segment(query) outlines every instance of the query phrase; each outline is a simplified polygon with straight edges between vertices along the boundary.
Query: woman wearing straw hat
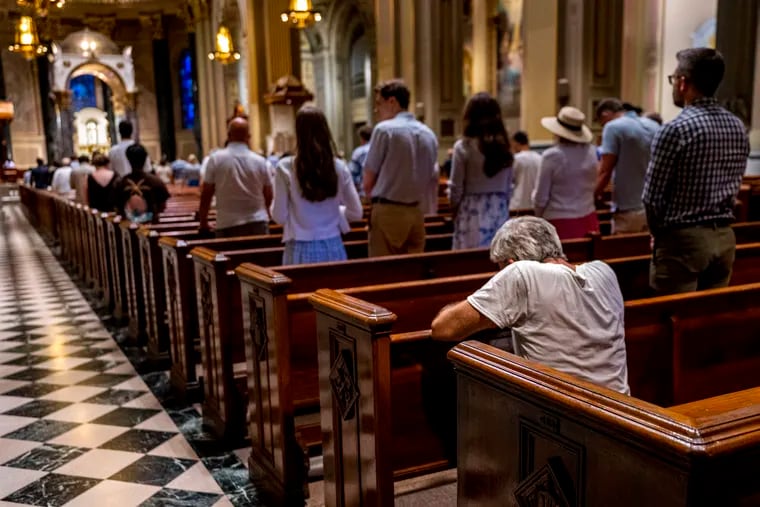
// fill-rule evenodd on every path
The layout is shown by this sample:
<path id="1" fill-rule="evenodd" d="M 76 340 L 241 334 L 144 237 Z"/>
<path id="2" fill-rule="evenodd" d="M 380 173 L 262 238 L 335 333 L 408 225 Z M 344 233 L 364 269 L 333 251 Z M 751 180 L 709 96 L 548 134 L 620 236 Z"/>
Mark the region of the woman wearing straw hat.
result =
<path id="1" fill-rule="evenodd" d="M 593 134 L 585 124 L 585 115 L 578 109 L 571 107 L 563 107 L 556 117 L 546 117 L 541 120 L 542 126 L 557 137 L 557 144 L 543 153 L 541 165 L 533 199 L 536 216 L 543 217 L 555 226 L 561 240 L 582 237 L 591 232 L 598 232 L 599 226 L 594 203 L 594 194 L 598 165 L 595 147 L 589 143 L 593 140 Z"/>

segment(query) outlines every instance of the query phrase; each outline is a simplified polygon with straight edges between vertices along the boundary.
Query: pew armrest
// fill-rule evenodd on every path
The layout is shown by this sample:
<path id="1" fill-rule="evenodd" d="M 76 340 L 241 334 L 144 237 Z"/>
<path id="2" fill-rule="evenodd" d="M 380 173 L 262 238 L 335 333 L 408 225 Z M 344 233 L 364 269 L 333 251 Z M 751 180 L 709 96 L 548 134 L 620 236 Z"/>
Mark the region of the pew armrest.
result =
<path id="1" fill-rule="evenodd" d="M 501 391 L 529 396 L 557 409 L 561 413 L 571 413 L 601 433 L 615 431 L 624 433 L 627 440 L 694 458 L 700 455 L 717 455 L 730 452 L 739 446 L 757 445 L 760 441 L 760 388 L 720 396 L 672 408 L 663 408 L 616 392 L 478 342 L 468 341 L 457 345 L 448 355 L 458 373 L 488 384 Z"/>

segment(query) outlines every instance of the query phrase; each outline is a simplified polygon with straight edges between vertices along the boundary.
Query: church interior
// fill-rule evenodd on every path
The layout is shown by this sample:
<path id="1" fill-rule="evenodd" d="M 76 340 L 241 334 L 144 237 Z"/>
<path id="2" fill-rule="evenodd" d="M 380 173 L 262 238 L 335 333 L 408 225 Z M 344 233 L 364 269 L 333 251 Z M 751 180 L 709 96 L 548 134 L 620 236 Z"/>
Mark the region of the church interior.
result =
<path id="1" fill-rule="evenodd" d="M 760 45 L 760 0 L 2 0 L 0 7 L 0 446 L 0 505 L 73 506 L 313 506 L 760 506 L 760 267 Z M 690 48 L 717 49 L 725 60 L 725 74 L 713 98 L 743 126 L 749 148 L 737 191 L 728 196 L 735 249 L 729 286 L 675 295 L 653 294 L 650 276 L 656 242 L 650 231 L 616 234 L 616 177 L 593 202 L 597 231 L 560 242 L 567 262 L 578 264 L 602 259 L 616 276 L 623 299 L 628 396 L 500 348 L 489 330 L 456 344 L 431 338 L 431 323 L 443 306 L 466 299 L 500 270 L 485 244 L 453 250 L 462 207 L 452 197 L 457 148 L 472 125 L 464 111 L 479 91 L 495 100 L 504 133 L 525 133 L 526 147 L 540 155 L 560 142 L 546 122 L 571 107 L 594 140 L 586 143 L 603 162 L 608 131 L 599 112 L 610 96 L 666 128 L 686 113 L 674 98 L 679 82 L 677 52 Z M 369 165 L 379 144 L 381 84 L 401 79 L 408 90 L 408 114 L 435 135 L 435 201 L 421 219 L 425 252 L 374 258 L 371 236 L 378 204 L 396 204 L 363 181 L 354 189 L 364 214 L 341 229 L 345 260 L 308 264 L 282 262 L 290 227 L 270 220 L 266 234 L 219 235 L 225 208 L 218 153 L 231 153 L 233 124 L 244 122 L 250 156 L 267 164 L 275 181 L 287 157 L 304 153 L 299 117 L 312 106 L 324 115 L 339 166 L 352 170 L 356 150 L 367 144 Z M 126 141 L 140 145 L 170 198 L 144 222 L 128 208 L 102 210 L 80 197 L 74 183 L 75 166 L 109 156 L 116 174 L 114 147 Z M 506 208 L 508 219 L 539 214 L 529 191 L 527 205 Z M 374 126 L 370 144 L 360 129 Z"/>

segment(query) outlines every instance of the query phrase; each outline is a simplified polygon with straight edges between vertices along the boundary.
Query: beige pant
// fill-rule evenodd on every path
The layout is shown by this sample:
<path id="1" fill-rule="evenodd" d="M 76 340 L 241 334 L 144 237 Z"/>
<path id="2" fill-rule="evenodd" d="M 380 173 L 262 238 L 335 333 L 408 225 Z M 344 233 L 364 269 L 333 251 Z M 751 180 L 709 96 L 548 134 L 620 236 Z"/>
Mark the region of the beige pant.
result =
<path id="1" fill-rule="evenodd" d="M 646 214 L 644 209 L 640 210 L 636 210 L 619 212 L 614 213 L 612 219 L 612 234 L 645 232 L 649 230 L 648 228 Z"/>
<path id="2" fill-rule="evenodd" d="M 368 240 L 369 257 L 374 257 L 410 253 L 419 253 L 424 251 L 425 239 L 424 216 L 419 207 L 377 203 L 372 206 L 370 220 Z"/>

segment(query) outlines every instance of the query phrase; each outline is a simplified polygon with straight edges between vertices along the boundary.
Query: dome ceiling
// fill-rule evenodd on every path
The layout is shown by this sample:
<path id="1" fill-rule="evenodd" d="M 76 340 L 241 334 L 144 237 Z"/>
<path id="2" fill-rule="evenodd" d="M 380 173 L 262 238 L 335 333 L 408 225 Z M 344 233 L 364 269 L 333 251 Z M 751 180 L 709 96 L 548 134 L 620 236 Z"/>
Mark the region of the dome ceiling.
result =
<path id="1" fill-rule="evenodd" d="M 83 43 L 94 44 L 98 54 L 119 54 L 121 53 L 117 45 L 111 39 L 100 33 L 88 29 L 84 29 L 70 34 L 59 44 L 63 53 L 81 53 L 88 46 L 82 47 Z"/>

